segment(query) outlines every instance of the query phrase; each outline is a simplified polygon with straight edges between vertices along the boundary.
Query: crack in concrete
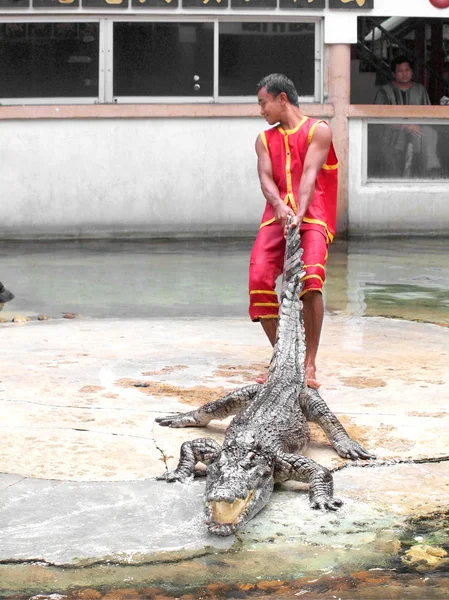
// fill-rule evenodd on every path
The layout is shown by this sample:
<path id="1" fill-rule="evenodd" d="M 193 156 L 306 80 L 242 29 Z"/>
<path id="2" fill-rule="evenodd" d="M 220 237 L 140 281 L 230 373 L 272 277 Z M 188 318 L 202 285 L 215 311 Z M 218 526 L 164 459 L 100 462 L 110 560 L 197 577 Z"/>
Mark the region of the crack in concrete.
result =
<path id="1" fill-rule="evenodd" d="M 104 407 L 81 405 L 82 406 L 62 405 L 36 402 L 32 401 L 6 399 L 0 398 L 2 401 L 11 403 L 16 404 L 29 404 L 38 406 L 42 407 L 57 408 L 65 409 L 86 410 L 100 410 L 121 411 L 143 413 L 151 414 L 155 412 L 164 412 L 162 411 L 153 411 L 134 409 L 126 407 Z"/>
<path id="2" fill-rule="evenodd" d="M 114 436 L 129 438 L 141 439 L 145 440 L 154 441 L 152 437 L 141 436 L 121 433 L 105 431 L 101 431 L 81 428 L 70 427 L 66 428 L 62 427 L 46 426 L 47 427 L 27 426 L 14 426 L 9 425 L 5 426 L 0 426 L 0 429 L 17 430 L 23 429 L 27 430 L 31 428 L 34 430 L 38 430 L 45 431 L 49 430 L 66 431 L 76 431 L 86 433 L 92 433 L 97 435 Z"/>
<path id="3" fill-rule="evenodd" d="M 0 489 L 0 493 L 7 489 L 12 487 L 21 482 L 27 479 L 28 479 L 28 477 L 22 476 L 19 477 L 21 478 L 12 483 L 1 487 Z M 3 474 L 4 473 L 0 473 L 1 474 Z M 5 474 L 5 475 L 9 475 L 7 474 Z"/>
<path id="4" fill-rule="evenodd" d="M 416 459 L 410 458 L 395 458 L 378 461 L 374 460 L 367 462 L 363 461 L 347 462 L 344 464 L 330 469 L 331 472 L 337 472 L 347 468 L 370 468 L 388 466 L 435 463 L 445 462 L 449 462 L 449 455 L 438 457 L 429 457 Z"/>
<path id="5" fill-rule="evenodd" d="M 154 427 L 156 424 L 154 421 L 153 425 L 152 434 L 152 439 L 154 443 L 154 445 L 157 451 L 159 451 L 161 455 L 162 461 L 163 462 L 165 467 L 165 471 L 167 472 L 169 471 L 168 464 L 168 459 L 169 457 L 164 450 L 160 447 L 158 445 L 154 436 Z"/>

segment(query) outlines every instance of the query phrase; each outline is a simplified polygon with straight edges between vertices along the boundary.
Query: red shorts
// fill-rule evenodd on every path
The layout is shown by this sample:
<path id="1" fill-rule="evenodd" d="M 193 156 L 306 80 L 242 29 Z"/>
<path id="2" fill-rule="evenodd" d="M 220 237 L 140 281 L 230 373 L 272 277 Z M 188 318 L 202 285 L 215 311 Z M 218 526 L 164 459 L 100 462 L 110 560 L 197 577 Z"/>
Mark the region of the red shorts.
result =
<path id="1" fill-rule="evenodd" d="M 251 320 L 257 321 L 261 318 L 277 318 L 279 304 L 277 294 L 275 290 L 276 280 L 283 272 L 283 268 L 285 249 L 285 240 L 282 228 L 277 222 L 260 228 L 251 253 L 249 272 L 249 294 L 250 302 L 249 313 Z M 300 296 L 312 290 L 321 291 L 325 280 L 325 266 L 328 252 L 325 233 L 316 229 L 301 230 L 301 246 L 304 252 L 302 258 L 306 275 L 302 278 L 303 286 Z"/>

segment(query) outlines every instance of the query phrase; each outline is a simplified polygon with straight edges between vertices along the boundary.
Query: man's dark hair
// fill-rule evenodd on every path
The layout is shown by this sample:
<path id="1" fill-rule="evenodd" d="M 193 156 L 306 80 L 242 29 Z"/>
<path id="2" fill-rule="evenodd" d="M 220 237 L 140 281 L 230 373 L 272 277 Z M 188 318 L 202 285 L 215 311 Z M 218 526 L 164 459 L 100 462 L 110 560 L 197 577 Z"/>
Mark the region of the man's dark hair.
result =
<path id="1" fill-rule="evenodd" d="M 257 93 L 263 88 L 266 88 L 266 92 L 276 97 L 282 92 L 285 93 L 290 103 L 295 106 L 299 106 L 298 93 L 292 81 L 283 74 L 274 73 L 264 77 L 257 85 Z"/>
<path id="2" fill-rule="evenodd" d="M 408 56 L 404 55 L 397 55 L 391 62 L 391 70 L 393 73 L 396 71 L 396 67 L 401 64 L 404 63 L 408 63 L 411 69 L 413 70 L 414 68 L 414 64 L 413 62 Z"/>

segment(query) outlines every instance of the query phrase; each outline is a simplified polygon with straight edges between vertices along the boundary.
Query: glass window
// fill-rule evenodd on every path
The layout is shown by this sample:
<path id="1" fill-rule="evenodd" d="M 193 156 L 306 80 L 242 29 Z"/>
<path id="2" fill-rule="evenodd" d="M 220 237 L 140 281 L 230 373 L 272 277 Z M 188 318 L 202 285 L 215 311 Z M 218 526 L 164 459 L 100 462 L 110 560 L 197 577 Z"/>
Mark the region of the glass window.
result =
<path id="1" fill-rule="evenodd" d="M 98 97 L 99 45 L 99 23 L 48 23 L 0 23 L 0 97 L 5 98 Z"/>
<path id="2" fill-rule="evenodd" d="M 113 92 L 114 96 L 213 96 L 213 44 L 214 26 L 212 22 L 202 23 L 189 22 L 183 23 L 160 22 L 130 23 L 114 23 L 114 77 Z"/>
<path id="3" fill-rule="evenodd" d="M 219 24 L 219 96 L 230 96 L 254 95 L 256 83 L 266 75 L 275 72 L 283 73 L 293 80 L 300 96 L 314 96 L 315 60 L 315 27 L 314 23 L 282 22 L 231 22 Z"/>
<path id="4" fill-rule="evenodd" d="M 391 123 L 386 124 L 370 123 L 368 127 L 368 179 L 411 179 L 415 178 L 440 179 L 449 177 L 449 125 L 435 125 L 412 123 Z"/>

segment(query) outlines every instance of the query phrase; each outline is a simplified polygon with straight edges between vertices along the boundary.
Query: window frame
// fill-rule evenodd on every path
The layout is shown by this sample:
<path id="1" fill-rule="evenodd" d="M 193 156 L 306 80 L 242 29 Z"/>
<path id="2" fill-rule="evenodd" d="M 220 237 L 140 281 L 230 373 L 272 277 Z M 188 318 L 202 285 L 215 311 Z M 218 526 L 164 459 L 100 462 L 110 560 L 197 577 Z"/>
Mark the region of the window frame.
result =
<path id="1" fill-rule="evenodd" d="M 232 16 L 202 15 L 178 15 L 177 22 L 214 22 L 213 59 L 213 95 L 193 97 L 189 96 L 112 96 L 112 79 L 108 84 L 106 90 L 106 102 L 118 104 L 137 104 L 141 103 L 150 104 L 172 104 L 181 103 L 202 104 L 206 103 L 223 104 L 253 104 L 255 95 L 247 96 L 219 96 L 219 27 L 221 22 L 265 22 L 272 23 L 279 22 L 286 23 L 311 22 L 315 24 L 314 76 L 314 95 L 299 96 L 299 103 L 323 103 L 323 84 L 322 19 L 318 17 L 293 18 L 288 15 L 282 15 L 270 16 L 257 14 L 247 15 L 234 14 Z M 108 50 L 108 54 L 112 62 L 113 52 L 113 38 L 112 31 L 114 22 L 129 22 L 130 18 L 125 15 L 121 15 L 110 19 L 111 34 L 107 37 L 112 46 Z M 145 15 L 139 16 L 141 18 L 134 18 L 131 22 L 167 21 L 167 16 L 163 15 L 149 17 Z"/>
<path id="2" fill-rule="evenodd" d="M 65 105 L 78 104 L 88 105 L 105 103 L 105 80 L 104 76 L 105 66 L 104 37 L 104 29 L 101 22 L 107 20 L 93 15 L 87 15 L 79 16 L 71 14 L 62 19 L 62 16 L 43 16 L 39 17 L 35 12 L 32 16 L 25 18 L 17 16 L 9 18 L 0 18 L 0 24 L 19 23 L 24 23 L 28 24 L 37 23 L 99 23 L 99 49 L 98 95 L 90 97 L 81 97 L 77 96 L 57 97 L 0 98 L 0 105 L 49 105 L 58 104 Z"/>
<path id="3" fill-rule="evenodd" d="M 230 12 L 226 14 L 183 14 L 178 9 L 168 14 L 137 14 L 129 12 L 118 15 L 85 12 L 81 15 L 75 13 L 53 16 L 32 11 L 26 15 L 0 16 L 0 23 L 83 23 L 92 22 L 99 23 L 99 50 L 98 97 L 68 97 L 0 98 L 0 105 L 50 105 L 59 104 L 63 105 L 78 104 L 88 105 L 95 104 L 253 104 L 255 96 L 219 96 L 219 28 L 221 22 L 241 22 L 296 23 L 300 22 L 315 23 L 314 75 L 314 95 L 299 96 L 299 103 L 306 104 L 324 102 L 323 49 L 323 17 L 302 17 L 298 19 L 298 15 L 276 13 L 269 15 L 256 12 L 254 14 Z M 213 95 L 193 97 L 188 96 L 113 96 L 113 87 L 114 67 L 113 60 L 113 31 L 115 22 L 175 22 L 210 22 L 214 23 L 213 54 Z"/>
<path id="4" fill-rule="evenodd" d="M 361 161 L 361 184 L 366 187 L 377 186 L 385 184 L 402 187 L 405 185 L 410 186 L 410 185 L 421 186 L 424 184 L 439 185 L 447 185 L 449 177 L 434 178 L 428 177 L 414 177 L 410 178 L 402 177 L 391 177 L 375 178 L 368 175 L 368 151 L 369 135 L 368 133 L 369 125 L 408 125 L 412 124 L 423 125 L 443 125 L 449 128 L 449 122 L 442 119 L 408 118 L 393 117 L 391 118 L 368 118 L 363 120 L 362 129 L 362 147 L 363 149 Z"/>

